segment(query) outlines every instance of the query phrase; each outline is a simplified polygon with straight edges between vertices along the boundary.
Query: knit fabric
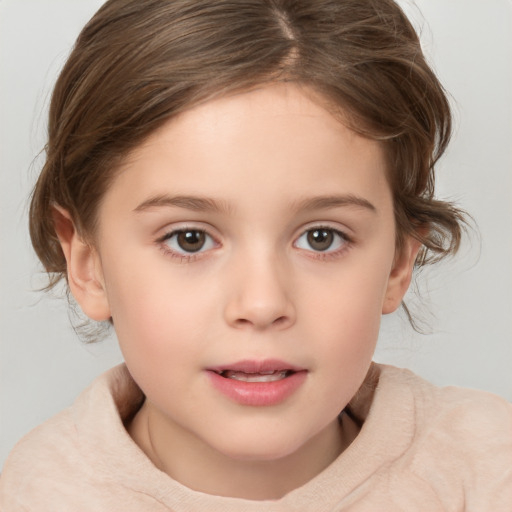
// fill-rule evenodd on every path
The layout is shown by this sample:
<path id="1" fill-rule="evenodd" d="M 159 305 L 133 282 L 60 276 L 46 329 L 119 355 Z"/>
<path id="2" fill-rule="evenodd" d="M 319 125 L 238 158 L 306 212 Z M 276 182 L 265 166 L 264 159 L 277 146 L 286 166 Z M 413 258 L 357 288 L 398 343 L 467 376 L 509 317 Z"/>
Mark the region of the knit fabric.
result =
<path id="1" fill-rule="evenodd" d="M 309 482 L 278 500 L 256 501 L 207 495 L 187 488 L 156 468 L 130 437 L 123 424 L 138 410 L 144 398 L 124 365 L 117 366 L 98 378 L 70 407 L 34 430 L 19 442 L 8 458 L 0 479 L 0 511 L 5 512 L 145 512 L 332 512 L 336 511 L 365 512 L 393 511 L 512 512 L 512 405 L 492 394 L 452 387 L 438 388 L 406 370 L 374 364 L 369 376 L 349 406 L 350 414 L 363 425 L 353 443 L 327 468 Z"/>

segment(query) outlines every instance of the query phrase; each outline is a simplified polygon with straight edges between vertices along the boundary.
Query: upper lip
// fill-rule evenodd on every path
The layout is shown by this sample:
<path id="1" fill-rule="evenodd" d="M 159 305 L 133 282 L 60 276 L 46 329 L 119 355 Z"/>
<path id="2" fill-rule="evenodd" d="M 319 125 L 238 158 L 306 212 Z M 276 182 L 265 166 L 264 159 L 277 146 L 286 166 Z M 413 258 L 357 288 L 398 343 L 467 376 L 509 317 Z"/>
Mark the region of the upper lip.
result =
<path id="1" fill-rule="evenodd" d="M 206 369 L 220 374 L 221 373 L 227 371 L 241 372 L 251 374 L 270 372 L 288 371 L 295 372 L 304 371 L 304 368 L 276 359 L 267 359 L 263 360 L 243 360 L 231 363 L 209 367 Z"/>

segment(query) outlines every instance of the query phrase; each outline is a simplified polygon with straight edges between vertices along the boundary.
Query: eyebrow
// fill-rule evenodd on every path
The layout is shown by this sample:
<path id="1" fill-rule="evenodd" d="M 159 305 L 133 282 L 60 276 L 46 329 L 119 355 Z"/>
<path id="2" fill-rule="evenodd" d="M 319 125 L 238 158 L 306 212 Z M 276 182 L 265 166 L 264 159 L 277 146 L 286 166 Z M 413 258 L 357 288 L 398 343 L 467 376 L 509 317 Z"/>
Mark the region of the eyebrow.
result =
<path id="1" fill-rule="evenodd" d="M 177 207 L 199 212 L 229 213 L 233 210 L 227 202 L 221 201 L 206 197 L 182 195 L 178 196 L 162 195 L 156 195 L 144 201 L 133 210 L 136 212 L 142 212 L 152 208 L 165 207 Z M 353 207 L 362 208 L 370 211 L 376 213 L 377 209 L 372 203 L 361 197 L 350 194 L 345 195 L 331 195 L 308 198 L 295 202 L 291 205 L 293 210 L 298 211 L 305 211 L 328 209 L 340 207 Z"/>
<path id="2" fill-rule="evenodd" d="M 315 210 L 328 209 L 340 207 L 354 207 L 366 209 L 377 214 L 377 208 L 370 202 L 366 199 L 352 194 L 347 194 L 345 195 L 331 195 L 308 198 L 294 203 L 292 207 L 297 210 Z"/>
<path id="3" fill-rule="evenodd" d="M 230 206 L 225 202 L 203 197 L 181 195 L 183 196 L 156 195 L 144 201 L 133 210 L 136 212 L 142 212 L 146 210 L 158 207 L 177 207 L 200 212 L 205 212 L 226 213 L 231 210 Z"/>

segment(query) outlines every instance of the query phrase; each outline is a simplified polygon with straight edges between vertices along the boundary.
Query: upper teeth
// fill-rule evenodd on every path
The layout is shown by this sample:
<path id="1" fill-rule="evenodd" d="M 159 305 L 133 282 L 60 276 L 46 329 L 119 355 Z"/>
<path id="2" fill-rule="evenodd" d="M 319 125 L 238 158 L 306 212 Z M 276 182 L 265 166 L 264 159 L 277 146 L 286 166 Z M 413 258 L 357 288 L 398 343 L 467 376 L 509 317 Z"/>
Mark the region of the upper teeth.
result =
<path id="1" fill-rule="evenodd" d="M 286 377 L 288 372 L 286 370 L 278 371 L 268 371 L 256 373 L 248 373 L 237 371 L 227 370 L 222 373 L 224 377 L 240 381 L 251 382 L 270 382 L 280 380 Z"/>

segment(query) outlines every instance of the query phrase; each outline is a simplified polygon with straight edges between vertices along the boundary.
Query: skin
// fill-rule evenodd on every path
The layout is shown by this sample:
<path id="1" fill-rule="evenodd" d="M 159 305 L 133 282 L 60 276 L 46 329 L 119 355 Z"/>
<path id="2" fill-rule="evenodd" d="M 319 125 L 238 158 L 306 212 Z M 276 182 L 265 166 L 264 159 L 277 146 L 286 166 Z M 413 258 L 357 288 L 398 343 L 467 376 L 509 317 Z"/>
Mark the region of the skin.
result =
<path id="1" fill-rule="evenodd" d="M 155 465 L 188 487 L 211 494 L 256 499 L 276 499 L 308 481 L 330 464 L 358 434 L 346 417 L 340 424 L 338 416 L 363 382 L 375 350 L 381 315 L 396 310 L 409 284 L 419 244 L 409 238 L 400 254 L 395 254 L 395 221 L 383 150 L 379 143 L 356 135 L 326 111 L 311 90 L 290 84 L 280 84 L 210 101 L 171 120 L 128 157 L 102 201 L 94 247 L 81 240 L 68 214 L 59 208 L 55 214 L 57 230 L 68 264 L 70 289 L 86 314 L 97 321 L 112 318 L 129 371 L 147 397 L 128 430 Z M 217 391 L 211 384 L 204 368 L 249 359 L 271 359 L 282 360 L 307 370 L 305 381 L 293 395 L 277 405 L 256 407 L 238 404 Z M 206 244 L 195 254 L 183 250 L 172 232 L 181 229 L 206 231 Z M 334 243 L 324 251 L 307 241 L 314 228 L 326 229 Z M 209 200 L 172 199 L 178 195 Z"/>

